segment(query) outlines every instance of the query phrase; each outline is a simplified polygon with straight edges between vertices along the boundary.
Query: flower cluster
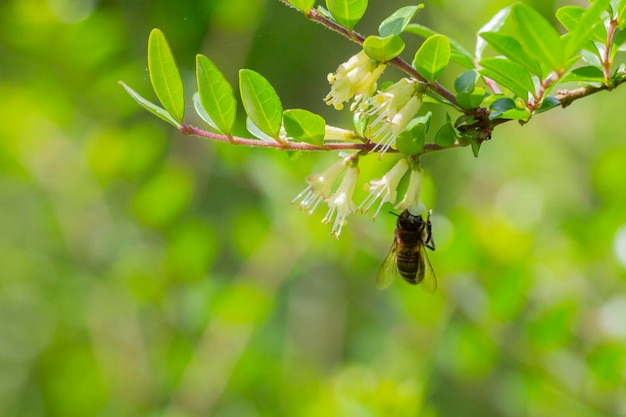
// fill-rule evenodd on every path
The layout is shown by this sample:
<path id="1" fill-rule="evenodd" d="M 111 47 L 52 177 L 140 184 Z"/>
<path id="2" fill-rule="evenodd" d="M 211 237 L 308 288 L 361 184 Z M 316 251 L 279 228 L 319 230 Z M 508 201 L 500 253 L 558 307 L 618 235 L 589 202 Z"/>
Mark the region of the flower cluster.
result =
<path id="1" fill-rule="evenodd" d="M 336 72 L 328 75 L 328 80 L 331 85 L 331 90 L 324 99 L 327 104 L 332 105 L 338 110 L 343 109 L 343 104 L 354 97 L 355 101 L 352 108 L 357 107 L 359 102 L 366 98 L 371 96 L 376 90 L 376 83 L 385 68 L 385 64 L 373 61 L 368 57 L 364 51 L 360 52 L 338 67 Z"/>
<path id="2" fill-rule="evenodd" d="M 308 210 L 311 215 L 322 200 L 327 203 L 329 208 L 323 220 L 326 224 L 330 223 L 336 214 L 331 233 L 339 238 L 343 226 L 348 215 L 356 210 L 352 197 L 355 189 L 359 174 L 359 169 L 355 162 L 356 156 L 350 155 L 339 160 L 321 173 L 309 175 L 306 180 L 308 186 L 290 202 L 294 203 L 300 200 L 299 207 L 302 210 Z M 332 186 L 345 171 L 345 174 L 338 189 L 332 193 Z"/>
<path id="3" fill-rule="evenodd" d="M 369 181 L 364 187 L 368 194 L 361 204 L 357 206 L 352 201 L 359 175 L 358 158 L 361 152 L 346 157 L 343 157 L 321 173 L 310 175 L 305 181 L 309 184 L 291 203 L 299 202 L 299 208 L 312 214 L 322 201 L 329 206 L 322 222 L 326 224 L 332 224 L 331 234 L 339 237 L 348 216 L 358 211 L 365 213 L 378 203 L 372 218 L 376 218 L 385 203 L 389 203 L 399 210 L 408 210 L 416 216 L 426 209 L 419 201 L 423 173 L 416 160 L 401 158 L 382 178 Z M 376 83 L 385 68 L 384 64 L 370 59 L 363 50 L 340 66 L 335 73 L 329 74 L 328 79 L 331 85 L 331 90 L 324 100 L 338 110 L 342 109 L 346 102 L 353 100 L 351 108 L 357 118 L 367 121 L 364 134 L 375 142 L 374 151 L 378 150 L 380 157 L 397 144 L 396 140 L 420 109 L 422 92 L 417 82 L 408 78 L 404 78 L 377 92 Z M 348 131 L 327 127 L 325 140 L 348 140 L 352 134 Z M 407 190 L 401 201 L 397 202 L 397 188 L 400 182 L 410 170 L 410 177 Z M 340 184 L 334 191 L 334 186 L 343 175 Z"/>
<path id="4" fill-rule="evenodd" d="M 369 122 L 368 130 L 377 143 L 373 150 L 380 150 L 381 155 L 394 145 L 397 138 L 405 129 L 407 125 L 416 115 L 420 108 L 421 104 L 416 83 L 406 78 L 404 78 L 382 91 L 380 91 L 361 105 L 357 112 L 362 116 L 374 119 Z"/>
<path id="5" fill-rule="evenodd" d="M 395 209 L 402 210 L 408 209 L 412 214 L 417 215 L 426 210 L 420 200 L 423 171 L 419 166 L 410 166 L 409 161 L 405 158 L 400 159 L 382 178 L 369 181 L 365 186 L 368 195 L 358 207 L 353 203 L 353 197 L 359 174 L 358 160 L 356 154 L 342 158 L 321 173 L 309 175 L 306 180 L 308 186 L 290 202 L 295 203 L 300 200 L 299 208 L 312 214 L 321 202 L 328 204 L 328 210 L 322 221 L 326 224 L 332 224 L 331 234 L 339 238 L 347 216 L 359 210 L 364 214 L 372 207 L 376 201 L 381 200 L 374 214 L 373 219 L 378 215 L 384 203 L 388 202 L 395 205 Z M 398 184 L 410 169 L 411 173 L 407 190 L 401 201 L 396 204 Z M 333 186 L 342 174 L 344 175 L 336 191 L 332 191 Z"/>

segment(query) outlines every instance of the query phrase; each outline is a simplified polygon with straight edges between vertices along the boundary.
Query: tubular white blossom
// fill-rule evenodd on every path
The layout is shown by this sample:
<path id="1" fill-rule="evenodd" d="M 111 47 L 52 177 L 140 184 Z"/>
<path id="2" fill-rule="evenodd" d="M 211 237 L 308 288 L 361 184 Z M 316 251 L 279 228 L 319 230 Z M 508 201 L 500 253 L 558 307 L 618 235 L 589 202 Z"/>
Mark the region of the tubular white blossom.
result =
<path id="1" fill-rule="evenodd" d="M 372 127 L 374 137 L 378 139 L 376 146 L 373 149 L 373 151 L 380 149 L 382 155 L 392 146 L 394 145 L 397 138 L 404 130 L 409 122 L 417 113 L 420 107 L 421 103 L 417 96 L 412 96 L 406 104 L 397 112 L 391 116 L 383 120 L 377 119 L 378 123 L 375 123 Z"/>
<path id="2" fill-rule="evenodd" d="M 407 171 L 409 167 L 408 161 L 404 158 L 398 161 L 391 170 L 386 173 L 380 180 L 371 180 L 366 187 L 368 189 L 369 193 L 363 202 L 359 205 L 359 209 L 364 213 L 369 210 L 376 200 L 380 198 L 380 203 L 376 211 L 372 217 L 372 220 L 376 218 L 382 207 L 385 202 L 395 203 L 396 199 L 398 184 Z"/>
<path id="3" fill-rule="evenodd" d="M 307 177 L 306 181 L 309 185 L 291 201 L 292 204 L 301 199 L 299 206 L 299 210 L 309 210 L 309 215 L 312 214 L 321 201 L 325 200 L 330 196 L 332 187 L 337 178 L 347 169 L 349 162 L 348 158 L 342 158 L 321 173 L 317 174 L 312 174 Z"/>
<path id="4" fill-rule="evenodd" d="M 331 231 L 332 234 L 339 238 L 343 226 L 346 222 L 346 217 L 357 210 L 352 200 L 352 198 L 358 178 L 359 172 L 359 168 L 356 166 L 349 168 L 336 192 L 327 199 L 329 209 L 322 222 L 326 224 L 330 223 L 333 217 L 335 217 Z"/>
<path id="5" fill-rule="evenodd" d="M 327 104 L 332 105 L 338 110 L 343 109 L 343 103 L 348 101 L 355 95 L 358 103 L 364 97 L 369 97 L 375 92 L 377 80 L 385 69 L 385 65 L 371 60 L 363 51 L 360 52 L 338 67 L 336 73 L 332 73 L 328 75 L 328 80 L 331 85 L 331 90 L 324 99 Z"/>
<path id="6" fill-rule="evenodd" d="M 325 133 L 324 140 L 336 140 L 334 141 L 343 140 L 349 140 L 355 135 L 352 131 L 332 126 L 327 125 L 325 129 Z"/>
<path id="7" fill-rule="evenodd" d="M 410 176 L 408 188 L 401 202 L 396 205 L 395 208 L 402 211 L 406 209 L 413 215 L 418 216 L 425 210 L 425 206 L 420 202 L 420 198 L 423 176 L 423 172 L 422 168 L 412 169 Z"/>
<path id="8" fill-rule="evenodd" d="M 400 108 L 404 107 L 415 93 L 415 82 L 403 77 L 402 79 L 388 87 L 383 91 L 379 92 L 369 100 L 367 104 L 372 107 L 362 112 L 368 116 L 379 115 L 371 124 L 375 124 L 385 119 L 391 119 Z"/>

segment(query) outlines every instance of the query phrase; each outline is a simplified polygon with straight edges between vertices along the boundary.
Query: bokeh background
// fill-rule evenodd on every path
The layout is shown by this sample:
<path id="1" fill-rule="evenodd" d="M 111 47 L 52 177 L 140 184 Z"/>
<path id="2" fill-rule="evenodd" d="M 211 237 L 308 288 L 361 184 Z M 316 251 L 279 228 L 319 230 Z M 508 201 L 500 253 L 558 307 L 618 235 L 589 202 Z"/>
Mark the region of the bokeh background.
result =
<path id="1" fill-rule="evenodd" d="M 239 67 L 251 68 L 265 75 L 275 86 L 286 108 L 302 107 L 323 114 L 329 123 L 349 127 L 350 115 L 325 106 L 326 74 L 359 49 L 274 0 L 107 0 L 5 0 L 0 3 L 0 365 L 0 416 L 306 416 L 626 416 L 626 147 L 623 142 L 625 89 L 599 94 L 538 116 L 525 126 L 512 123 L 500 127 L 476 160 L 468 148 L 424 156 L 427 175 L 423 199 L 436 211 L 433 220 L 437 251 L 430 253 L 440 286 L 433 295 L 399 281 L 384 293 L 374 288 L 375 275 L 391 244 L 395 218 L 385 212 L 373 223 L 368 216 L 352 216 L 338 242 L 320 222 L 324 209 L 308 217 L 288 203 L 304 186 L 304 177 L 327 167 L 337 155 L 307 154 L 295 159 L 279 151 L 240 148 L 185 136 L 141 109 L 116 82 L 121 79 L 152 100 L 145 53 L 150 29 L 163 29 L 183 71 L 189 99 L 194 88 L 194 54 L 207 54 L 235 84 Z M 472 51 L 476 30 L 509 1 L 429 1 L 416 20 L 454 37 Z M 370 34 L 390 12 L 410 1 L 373 1 L 359 30 Z M 392 165 L 372 157 L 362 163 L 363 180 L 374 178 Z M 557 7 L 570 2 L 536 1 L 530 3 L 551 19 Z M 409 35 L 407 52 L 416 50 L 420 40 Z M 452 66 L 443 82 L 450 86 L 458 68 Z M 385 76 L 391 80 L 401 74 L 389 68 Z M 200 125 L 189 110 L 189 121 Z"/>

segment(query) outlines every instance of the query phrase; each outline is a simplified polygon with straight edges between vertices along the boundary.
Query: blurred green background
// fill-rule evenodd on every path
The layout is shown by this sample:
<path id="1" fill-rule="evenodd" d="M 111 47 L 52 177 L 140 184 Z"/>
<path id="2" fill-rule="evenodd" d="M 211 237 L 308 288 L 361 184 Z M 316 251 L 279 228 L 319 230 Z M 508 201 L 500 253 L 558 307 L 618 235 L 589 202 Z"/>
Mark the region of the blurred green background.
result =
<path id="1" fill-rule="evenodd" d="M 305 185 L 303 178 L 330 165 L 336 155 L 310 154 L 293 161 L 285 152 L 240 148 L 185 136 L 141 109 L 116 82 L 120 79 L 153 100 L 145 62 L 148 33 L 154 26 L 164 31 L 182 69 L 190 99 L 194 86 L 194 55 L 207 54 L 234 83 L 239 68 L 253 68 L 272 81 L 287 108 L 306 108 L 323 114 L 330 123 L 349 127 L 350 114 L 325 107 L 326 75 L 359 49 L 273 0 L 189 0 L 171 1 L 4 0 L 0 5 L 0 416 L 428 416 L 626 416 L 626 154 L 623 106 L 626 90 L 600 94 L 539 116 L 523 127 L 513 123 L 500 127 L 475 160 L 469 148 L 425 156 L 425 202 L 435 210 L 433 225 L 438 249 L 430 254 L 440 285 L 434 296 L 399 281 L 384 293 L 374 288 L 375 275 L 391 244 L 395 217 L 382 213 L 375 223 L 367 216 L 351 216 L 339 242 L 328 235 L 330 227 L 320 224 L 324 209 L 309 217 L 288 203 Z M 476 31 L 498 10 L 512 1 L 430 1 L 417 20 L 453 37 L 472 50 Z M 368 34 L 391 12 L 410 1 L 373 1 L 359 30 Z M 371 157 L 361 166 L 364 180 L 372 179 L 393 164 Z M 532 4 L 550 18 L 563 2 L 536 2 Z M 420 40 L 409 37 L 407 52 L 416 50 Z M 390 67 L 385 74 L 391 80 L 401 74 Z M 447 71 L 449 87 L 458 67 Z M 200 125 L 189 110 L 189 121 Z"/>

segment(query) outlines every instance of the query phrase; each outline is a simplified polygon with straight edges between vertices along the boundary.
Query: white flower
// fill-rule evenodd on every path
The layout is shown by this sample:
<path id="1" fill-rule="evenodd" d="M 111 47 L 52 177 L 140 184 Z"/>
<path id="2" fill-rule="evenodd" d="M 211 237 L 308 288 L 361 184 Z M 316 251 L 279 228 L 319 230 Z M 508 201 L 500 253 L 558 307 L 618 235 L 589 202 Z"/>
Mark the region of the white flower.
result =
<path id="1" fill-rule="evenodd" d="M 385 69 L 385 64 L 380 63 L 373 61 L 366 55 L 364 51 L 360 51 L 359 53 L 353 56 L 346 62 L 340 65 L 336 72 L 328 75 L 328 80 L 331 85 L 331 90 L 324 100 L 327 104 L 332 105 L 338 110 L 343 109 L 343 103 L 349 101 L 353 96 L 358 103 L 363 97 L 369 97 L 375 92 L 377 80 Z"/>
<path id="2" fill-rule="evenodd" d="M 354 132 L 349 130 L 327 125 L 325 129 L 325 133 L 324 140 L 327 141 L 341 141 L 353 139 L 356 136 Z"/>
<path id="3" fill-rule="evenodd" d="M 298 209 L 305 210 L 309 210 L 309 214 L 312 214 L 320 202 L 327 199 L 330 196 L 332 187 L 337 178 L 346 170 L 350 162 L 348 157 L 339 160 L 321 173 L 308 175 L 306 181 L 309 185 L 291 201 L 292 204 L 301 199 Z"/>
<path id="4" fill-rule="evenodd" d="M 406 209 L 414 216 L 420 215 L 425 210 L 425 206 L 420 202 L 420 198 L 423 176 L 423 172 L 422 168 L 412 169 L 410 176 L 408 188 L 402 201 L 395 206 L 395 208 L 402 211 Z"/>
<path id="5" fill-rule="evenodd" d="M 372 218 L 375 219 L 380 211 L 385 202 L 391 202 L 392 204 L 396 202 L 397 187 L 399 182 L 405 174 L 409 167 L 407 160 L 403 158 L 398 161 L 391 170 L 386 173 L 380 180 L 371 180 L 366 187 L 369 193 L 365 200 L 360 204 L 359 209 L 364 213 L 368 211 L 376 200 L 380 198 L 380 203 Z"/>
<path id="6" fill-rule="evenodd" d="M 329 225 L 334 215 L 335 219 L 330 233 L 339 238 L 343 226 L 346 222 L 345 220 L 348 215 L 356 211 L 352 198 L 358 178 L 359 170 L 358 166 L 354 166 L 349 168 L 336 192 L 327 199 L 329 209 L 322 222 Z"/>
<path id="7" fill-rule="evenodd" d="M 366 105 L 360 112 L 368 116 L 379 115 L 371 124 L 379 123 L 382 120 L 392 118 L 399 109 L 405 106 L 408 101 L 416 94 L 416 83 L 408 78 L 402 78 L 397 82 L 389 86 L 384 90 L 379 92 L 368 100 Z M 366 108 L 372 106 L 368 109 Z"/>
<path id="8" fill-rule="evenodd" d="M 390 147 L 394 145 L 397 138 L 405 129 L 407 125 L 415 116 L 420 108 L 421 102 L 416 96 L 413 96 L 402 108 L 391 117 L 387 118 L 372 126 L 373 134 L 372 134 L 377 140 L 377 144 L 372 150 L 374 151 L 380 148 L 382 156 Z"/>
<path id="9" fill-rule="evenodd" d="M 405 129 L 407 125 L 416 115 L 421 105 L 416 88 L 416 83 L 406 78 L 403 78 L 383 91 L 379 92 L 364 103 L 359 106 L 361 108 L 357 111 L 360 115 L 374 119 L 369 124 L 369 131 L 371 136 L 377 143 L 373 150 L 381 149 L 381 155 L 385 153 L 390 147 L 394 145 L 397 138 Z"/>

